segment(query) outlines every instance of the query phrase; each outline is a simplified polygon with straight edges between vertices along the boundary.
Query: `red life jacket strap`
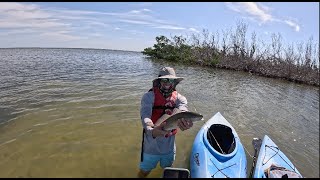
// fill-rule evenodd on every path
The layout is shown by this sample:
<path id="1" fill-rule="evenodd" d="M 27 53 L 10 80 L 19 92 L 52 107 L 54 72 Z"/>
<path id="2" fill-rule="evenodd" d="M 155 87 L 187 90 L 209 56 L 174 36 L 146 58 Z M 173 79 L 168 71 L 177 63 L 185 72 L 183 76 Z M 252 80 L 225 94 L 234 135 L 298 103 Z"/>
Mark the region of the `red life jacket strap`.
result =
<path id="1" fill-rule="evenodd" d="M 166 138 L 176 134 L 178 130 L 177 129 L 173 129 L 172 131 L 171 129 L 171 132 L 165 135 Z"/>

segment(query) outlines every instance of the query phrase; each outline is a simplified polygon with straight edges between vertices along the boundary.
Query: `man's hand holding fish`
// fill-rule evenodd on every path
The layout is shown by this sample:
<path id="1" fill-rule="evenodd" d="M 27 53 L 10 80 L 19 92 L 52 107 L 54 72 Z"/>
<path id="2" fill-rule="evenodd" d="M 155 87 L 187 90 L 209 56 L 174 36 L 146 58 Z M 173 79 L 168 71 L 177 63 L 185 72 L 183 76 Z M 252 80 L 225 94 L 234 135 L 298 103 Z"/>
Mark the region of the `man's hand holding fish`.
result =
<path id="1" fill-rule="evenodd" d="M 188 129 L 192 127 L 193 125 L 193 124 L 192 120 L 184 118 L 181 118 L 179 119 L 177 124 L 179 128 L 183 131 Z"/>

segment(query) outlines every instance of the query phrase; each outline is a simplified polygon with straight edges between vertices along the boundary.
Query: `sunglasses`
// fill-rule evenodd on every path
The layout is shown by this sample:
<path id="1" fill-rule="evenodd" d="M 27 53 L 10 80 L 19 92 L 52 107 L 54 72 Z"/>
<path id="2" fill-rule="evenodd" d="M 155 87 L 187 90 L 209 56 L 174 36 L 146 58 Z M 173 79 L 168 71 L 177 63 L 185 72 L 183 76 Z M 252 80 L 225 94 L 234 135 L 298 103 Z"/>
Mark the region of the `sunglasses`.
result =
<path id="1" fill-rule="evenodd" d="M 174 83 L 175 81 L 175 79 L 174 79 L 164 78 L 166 79 L 161 79 L 160 82 L 167 83 Z"/>

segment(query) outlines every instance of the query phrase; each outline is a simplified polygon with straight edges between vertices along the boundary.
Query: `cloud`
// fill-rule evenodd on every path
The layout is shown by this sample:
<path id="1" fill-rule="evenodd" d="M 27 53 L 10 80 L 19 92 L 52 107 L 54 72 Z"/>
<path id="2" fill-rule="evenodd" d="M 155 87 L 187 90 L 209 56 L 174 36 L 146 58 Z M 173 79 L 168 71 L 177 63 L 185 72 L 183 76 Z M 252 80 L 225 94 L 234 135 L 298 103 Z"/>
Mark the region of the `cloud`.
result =
<path id="1" fill-rule="evenodd" d="M 120 37 L 120 39 L 129 40 L 135 39 L 131 37 Z"/>
<path id="2" fill-rule="evenodd" d="M 178 27 L 164 20 L 151 16 L 149 12 L 153 12 L 152 10 L 145 8 L 118 13 L 116 12 L 107 12 L 91 11 L 77 10 L 63 9 L 43 7 L 33 4 L 13 3 L 9 2 L 7 3 L 0 3 L 0 16 L 6 17 L 0 20 L 1 24 L 0 27 L 4 28 L 33 27 L 42 28 L 50 28 L 55 27 L 59 28 L 63 27 L 68 28 L 75 26 L 75 20 L 82 20 L 81 23 L 86 23 L 89 25 L 97 25 L 107 27 L 110 25 L 107 23 L 115 23 L 119 22 L 138 25 L 144 25 L 153 28 L 174 29 L 172 30 L 181 29 L 187 29 L 183 27 Z M 83 21 L 87 19 L 87 22 Z"/>
<path id="3" fill-rule="evenodd" d="M 103 37 L 103 35 L 99 33 L 91 33 L 89 34 L 88 35 L 88 36 L 101 37 Z"/>
<path id="4" fill-rule="evenodd" d="M 141 12 L 142 11 L 135 10 L 133 10 L 128 13 L 130 13 L 137 14 Z"/>
<path id="5" fill-rule="evenodd" d="M 109 27 L 110 25 L 102 22 L 98 22 L 94 21 L 93 22 L 89 22 L 87 23 L 91 26 L 98 26 L 105 27 Z"/>
<path id="6" fill-rule="evenodd" d="M 145 9 L 147 8 L 143 9 L 143 11 L 149 12 L 153 12 L 149 9 Z"/>
<path id="7" fill-rule="evenodd" d="M 136 20 L 125 19 L 121 19 L 118 21 L 132 24 L 148 25 L 152 25 L 154 23 L 146 22 L 148 21 Z"/>
<path id="8" fill-rule="evenodd" d="M 188 30 L 192 31 L 193 32 L 199 33 L 200 31 L 194 28 L 189 28 Z"/>
<path id="9" fill-rule="evenodd" d="M 38 33 L 42 31 L 35 30 L 33 29 L 23 28 L 21 29 L 12 30 L 10 31 L 0 32 L 0 36 L 8 36 L 12 35 L 27 34 L 37 34 L 35 33 L 40 34 Z"/>
<path id="10" fill-rule="evenodd" d="M 24 4 L 13 2 L 1 2 L 0 11 L 6 11 L 10 10 L 23 9 L 26 11 L 30 11 L 38 9 L 38 6 L 33 4 L 31 5 L 25 6 Z"/>
<path id="11" fill-rule="evenodd" d="M 143 34 L 145 33 L 141 31 L 131 30 L 127 30 L 128 32 L 134 35 Z"/>
<path id="12" fill-rule="evenodd" d="M 159 26 L 155 26 L 155 28 L 164 29 L 180 30 L 183 30 L 187 28 L 175 26 L 169 25 L 161 25 Z"/>
<path id="13" fill-rule="evenodd" d="M 32 4 L 10 3 L 0 3 L 0 17 L 2 17 L 0 21 L 0 28 L 30 28 L 43 29 L 56 28 L 54 27 L 61 28 L 66 28 L 71 25 L 69 23 L 61 22 L 55 18 L 52 18 L 54 14 L 51 14 L 43 10 L 41 10 L 39 6 Z"/>
<path id="14" fill-rule="evenodd" d="M 256 3 L 254 2 L 227 2 L 227 7 L 228 7 L 234 11 L 238 12 L 239 13 L 248 15 L 260 21 L 266 22 L 271 21 L 273 20 L 272 15 L 267 12 L 265 7 L 263 8 Z"/>
<path id="15" fill-rule="evenodd" d="M 289 20 L 285 20 L 284 22 L 295 29 L 295 31 L 299 32 L 300 30 L 300 26 L 297 24 Z"/>
<path id="16" fill-rule="evenodd" d="M 65 33 L 67 32 L 62 31 L 60 32 L 45 32 L 40 34 L 40 36 L 45 36 L 45 37 L 55 41 L 69 41 L 85 39 L 87 38 L 83 37 L 76 36 L 70 35 Z"/>
<path id="17" fill-rule="evenodd" d="M 143 2 L 136 5 L 141 6 L 145 7 L 148 6 L 152 6 L 153 3 L 151 2 Z"/>
<path id="18" fill-rule="evenodd" d="M 4 20 L 0 20 L 0 28 L 43 28 L 66 27 L 70 25 L 71 24 L 56 22 L 52 21 L 38 20 L 26 20 L 24 21 L 20 20 L 12 21 Z"/>
<path id="19" fill-rule="evenodd" d="M 228 8 L 238 13 L 248 16 L 247 18 L 252 19 L 257 21 L 260 26 L 264 23 L 273 22 L 278 22 L 286 24 L 293 28 L 294 28 L 295 31 L 299 32 L 300 28 L 300 26 L 296 23 L 292 21 L 288 20 L 284 20 L 280 18 L 276 17 L 275 17 L 269 12 L 270 10 L 271 9 L 266 6 L 262 5 L 261 3 L 251 2 L 227 2 L 226 4 Z"/>
<path id="20" fill-rule="evenodd" d="M 143 8 L 145 9 L 139 10 L 135 10 L 129 11 L 129 13 L 136 14 L 138 14 L 146 12 L 153 12 L 149 9 Z"/>
<path id="21" fill-rule="evenodd" d="M 104 32 L 111 30 L 125 30 L 135 35 L 144 33 L 140 31 L 134 31 L 138 25 L 144 28 L 151 28 L 171 30 L 194 31 L 196 33 L 197 29 L 184 27 L 160 18 L 156 17 L 154 11 L 144 6 L 149 6 L 151 3 L 140 4 L 140 8 L 134 9 L 124 12 L 91 11 L 71 9 L 52 7 L 48 5 L 44 7 L 34 3 L 2 2 L 0 2 L 0 28 L 2 29 L 1 36 L 15 33 L 18 34 L 23 35 L 23 31 L 27 29 L 26 33 L 36 33 L 42 37 L 47 37 L 56 41 L 69 41 L 83 39 L 89 36 L 99 36 Z"/>

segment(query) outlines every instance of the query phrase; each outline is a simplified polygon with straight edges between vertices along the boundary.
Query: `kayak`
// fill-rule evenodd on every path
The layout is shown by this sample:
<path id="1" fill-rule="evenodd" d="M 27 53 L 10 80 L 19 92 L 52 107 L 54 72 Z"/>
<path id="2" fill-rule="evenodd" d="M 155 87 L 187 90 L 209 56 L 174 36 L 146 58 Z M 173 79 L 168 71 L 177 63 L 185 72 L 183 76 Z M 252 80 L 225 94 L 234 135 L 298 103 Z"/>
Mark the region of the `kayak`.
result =
<path id="1" fill-rule="evenodd" d="M 262 141 L 258 156 L 256 160 L 255 168 L 254 169 L 253 178 L 270 178 L 274 177 L 281 178 L 302 178 L 302 176 L 295 166 L 293 164 L 288 158 L 271 139 L 266 135 L 265 135 Z"/>
<path id="2" fill-rule="evenodd" d="M 242 144 L 235 130 L 227 120 L 218 112 L 205 123 L 201 128 L 197 134 L 194 140 L 190 157 L 190 178 L 247 178 L 247 161 L 245 152 Z"/>

